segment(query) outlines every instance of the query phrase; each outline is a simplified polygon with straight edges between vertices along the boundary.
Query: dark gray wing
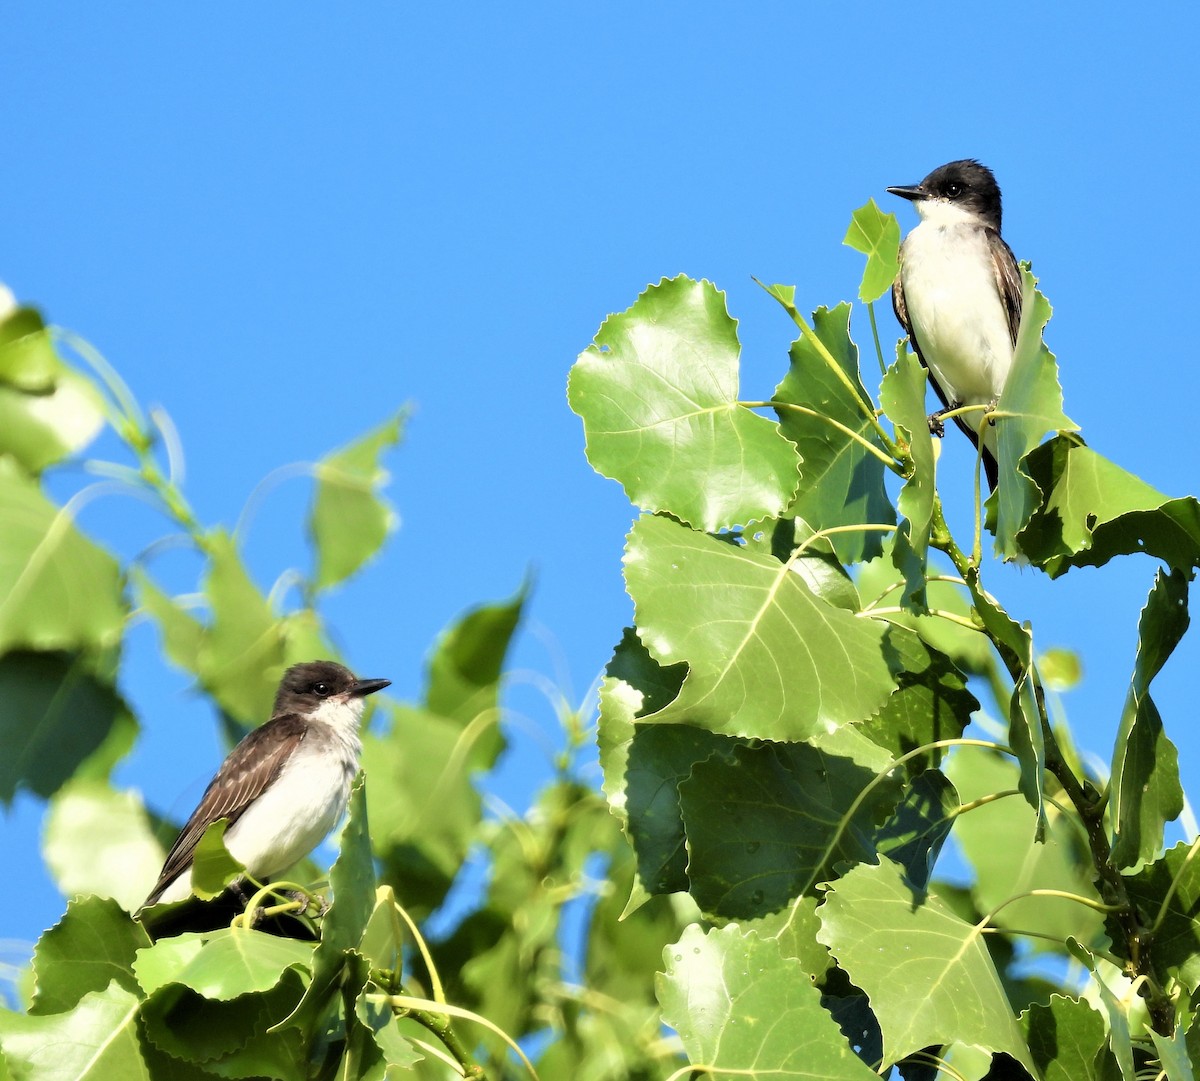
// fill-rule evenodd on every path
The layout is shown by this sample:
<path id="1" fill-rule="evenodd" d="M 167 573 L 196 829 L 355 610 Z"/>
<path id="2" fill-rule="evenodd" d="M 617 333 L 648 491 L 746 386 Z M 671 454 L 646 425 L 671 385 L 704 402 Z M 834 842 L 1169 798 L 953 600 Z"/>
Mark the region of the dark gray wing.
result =
<path id="1" fill-rule="evenodd" d="M 145 902 L 147 906 L 155 903 L 168 885 L 181 873 L 189 869 L 197 845 L 207 828 L 222 817 L 232 826 L 248 807 L 278 776 L 284 764 L 300 744 L 308 729 L 308 724 L 295 714 L 287 714 L 272 719 L 246 736 L 228 755 L 168 853 L 158 880 Z"/>
<path id="2" fill-rule="evenodd" d="M 1022 276 L 1013 252 L 997 231 L 991 229 L 986 229 L 991 252 L 997 288 L 1003 302 L 1011 340 L 1015 348 L 1019 331 L 1022 307 Z"/>

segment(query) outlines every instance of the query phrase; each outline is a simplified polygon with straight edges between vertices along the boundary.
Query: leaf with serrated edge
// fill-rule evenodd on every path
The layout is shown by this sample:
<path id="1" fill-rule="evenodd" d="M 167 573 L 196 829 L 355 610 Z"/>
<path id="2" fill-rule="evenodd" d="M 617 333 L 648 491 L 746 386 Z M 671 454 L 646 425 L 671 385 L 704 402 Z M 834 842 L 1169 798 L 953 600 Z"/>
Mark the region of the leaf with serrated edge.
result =
<path id="1" fill-rule="evenodd" d="M 664 1020 L 679 1033 L 690 1062 L 718 1081 L 806 1079 L 826 1081 L 870 1081 L 877 1076 L 856 1056 L 832 1018 L 822 1007 L 820 994 L 798 961 L 783 956 L 776 941 L 743 932 L 735 923 L 707 933 L 695 924 L 687 928 L 678 942 L 663 951 L 667 970 L 658 976 L 657 987 Z"/>
<path id="2" fill-rule="evenodd" d="M 33 1014 L 61 1013 L 74 1008 L 85 993 L 103 990 L 113 981 L 131 992 L 137 989 L 133 966 L 137 950 L 149 946 L 150 940 L 144 929 L 113 900 L 93 896 L 71 900 L 63 917 L 38 939 L 32 962 L 35 990 L 29 1012 Z"/>
<path id="3" fill-rule="evenodd" d="M 1154 975 L 1163 987 L 1176 978 L 1191 992 L 1200 987 L 1200 859 L 1185 842 L 1166 851 L 1159 859 L 1135 874 L 1125 876 L 1126 887 L 1131 899 L 1150 921 L 1156 921 L 1169 891 L 1170 897 L 1162 922 L 1155 933 L 1150 957 Z M 1128 945 L 1116 919 L 1109 916 L 1109 934 L 1113 941 L 1113 951 L 1124 960 L 1127 956 Z"/>
<path id="4" fill-rule="evenodd" d="M 1011 368 L 997 406 L 996 456 L 999 468 L 995 530 L 997 555 L 1009 558 L 1023 555 L 1017 536 L 1042 498 L 1038 487 L 1018 464 L 1050 431 L 1075 432 L 1079 427 L 1062 412 L 1063 400 L 1055 358 L 1042 341 L 1043 331 L 1051 315 L 1051 306 L 1036 288 L 1037 281 L 1026 266 L 1022 267 L 1023 295 L 1021 323 Z"/>
<path id="5" fill-rule="evenodd" d="M 806 744 L 767 744 L 735 748 L 729 758 L 714 756 L 697 763 L 678 789 L 688 847 L 687 872 L 693 896 L 704 912 L 731 918 L 753 918 L 780 909 L 839 861 L 858 861 L 874 855 L 870 843 L 876 822 L 896 801 L 897 787 L 894 781 L 875 785 L 844 826 L 842 820 L 876 775 L 849 760 L 824 753 Z"/>
<path id="6" fill-rule="evenodd" d="M 1023 554 L 1054 578 L 1077 566 L 1102 566 L 1115 556 L 1141 552 L 1164 560 L 1170 567 L 1186 571 L 1200 564 L 1200 503 L 1192 496 L 1172 500 L 1079 442 L 1059 436 L 1034 450 L 1026 460 L 1025 467 L 1047 497 L 1017 538 Z"/>
<path id="7" fill-rule="evenodd" d="M 1164 731 L 1161 716 L 1149 693 L 1149 686 L 1187 630 L 1190 621 L 1187 608 L 1188 578 L 1178 570 L 1168 576 L 1159 571 L 1139 621 L 1137 658 L 1131 684 L 1124 707 L 1114 749 L 1110 790 L 1116 837 L 1111 855 L 1119 868 L 1137 867 L 1153 859 L 1162 847 L 1165 823 L 1176 819 L 1183 810 L 1183 793 L 1180 783 L 1176 748 Z"/>
<path id="8" fill-rule="evenodd" d="M 686 661 L 690 668 L 678 697 L 645 721 L 685 723 L 728 734 L 796 742 L 869 717 L 879 709 L 895 685 L 883 653 L 884 625 L 874 620 L 859 618 L 813 594 L 802 580 L 779 561 L 693 531 L 664 517 L 643 517 L 629 536 L 625 559 L 627 585 L 634 602 L 639 636 L 660 664 Z"/>
<path id="9" fill-rule="evenodd" d="M 867 992 L 883 1032 L 886 1066 L 924 1047 L 958 1041 L 995 1052 L 1003 1051 L 1037 1073 L 979 929 L 957 917 L 937 898 L 915 892 L 905 883 L 901 867 L 885 857 L 878 866 L 860 865 L 831 884 L 824 904 L 818 910 L 823 926 L 817 937 L 826 944 L 855 985 Z"/>
<path id="10" fill-rule="evenodd" d="M 774 400 L 816 412 L 817 416 L 782 406 L 776 406 L 782 432 L 796 444 L 803 462 L 803 481 L 786 515 L 802 519 L 813 529 L 822 530 L 838 527 L 893 524 L 896 515 L 883 485 L 885 464 L 855 440 L 829 422 L 833 420 L 878 447 L 880 442 L 870 421 L 870 399 L 860 380 L 858 350 L 849 336 L 850 305 L 842 303 L 832 310 L 819 307 L 812 315 L 812 330 L 839 366 L 844 378 L 840 378 L 806 335 L 791 344 L 789 372 L 776 389 Z M 881 550 L 882 533 L 877 529 L 832 534 L 829 539 L 842 562 L 851 563 L 875 557 Z"/>
<path id="11" fill-rule="evenodd" d="M 619 481 L 634 505 L 649 511 L 663 510 L 702 529 L 713 530 L 779 514 L 790 501 L 799 481 L 797 452 L 775 423 L 739 405 L 737 323 L 727 313 L 724 294 L 709 283 L 680 276 L 649 287 L 627 311 L 609 316 L 571 371 L 567 395 L 572 409 L 584 420 L 588 461 L 603 475 Z"/>
<path id="12" fill-rule="evenodd" d="M 150 1074 L 142 1057 L 138 1029 L 139 998 L 114 981 L 105 990 L 86 993 L 72 1011 L 43 1016 L 24 1015 L 0 1009 L 0 1048 L 15 1078 L 34 1078 L 43 1081 L 150 1081 Z"/>
<path id="13" fill-rule="evenodd" d="M 863 206 L 854 211 L 850 225 L 842 243 L 868 256 L 859 289 L 859 299 L 867 303 L 877 300 L 891 289 L 899 270 L 900 226 L 895 216 L 880 209 L 872 198 Z"/>
<path id="14" fill-rule="evenodd" d="M 1042 1081 L 1104 1081 L 1112 1075 L 1103 1071 L 1097 1060 L 1108 1056 L 1105 1025 L 1102 1016 L 1085 1002 L 1061 995 L 1053 995 L 1047 1004 L 1034 1004 L 1020 1015 L 1019 1022 L 1026 1036 L 1032 1057 L 1039 1068 Z"/>
<path id="15" fill-rule="evenodd" d="M 880 402 L 885 413 L 896 427 L 897 440 L 908 446 L 913 465 L 897 500 L 897 505 L 901 518 L 892 547 L 893 564 L 906 580 L 901 605 L 924 607 L 926 565 L 936 491 L 935 484 L 935 455 L 925 410 L 926 372 L 915 355 L 908 354 L 902 341 L 897 348 L 897 359 L 885 374 L 880 391 Z"/>
<path id="16" fill-rule="evenodd" d="M 162 939 L 151 946 L 139 950 L 133 968 L 142 990 L 148 995 L 171 983 L 187 986 L 209 999 L 228 1000 L 248 993 L 268 991 L 278 983 L 285 969 L 292 967 L 304 969 L 312 965 L 313 945 L 241 927 L 226 927 L 211 932 L 187 933 Z"/>

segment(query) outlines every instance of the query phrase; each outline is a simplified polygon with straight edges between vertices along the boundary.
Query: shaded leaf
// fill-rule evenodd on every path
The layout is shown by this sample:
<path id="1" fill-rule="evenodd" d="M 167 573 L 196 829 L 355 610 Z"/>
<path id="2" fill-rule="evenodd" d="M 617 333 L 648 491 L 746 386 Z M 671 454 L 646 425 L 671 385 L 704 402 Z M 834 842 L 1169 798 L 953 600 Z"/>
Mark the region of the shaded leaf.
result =
<path id="1" fill-rule="evenodd" d="M 708 283 L 679 276 L 648 288 L 626 312 L 610 315 L 572 369 L 568 389 L 569 405 L 584 421 L 588 462 L 603 475 L 619 481 L 634 504 L 647 511 L 663 510 L 702 529 L 713 530 L 779 514 L 790 501 L 798 482 L 796 450 L 773 422 L 739 405 L 737 323 L 727 313 L 724 294 Z"/>
<path id="2" fill-rule="evenodd" d="M 871 303 L 890 291 L 899 269 L 900 226 L 895 216 L 880 209 L 872 198 L 863 206 L 854 211 L 850 225 L 842 243 L 868 256 L 858 293 L 860 301 Z"/>
<path id="3" fill-rule="evenodd" d="M 1134 867 L 1152 860 L 1162 848 L 1165 823 L 1176 819 L 1183 810 L 1183 793 L 1180 783 L 1176 748 L 1164 731 L 1161 717 L 1149 693 L 1149 686 L 1187 630 L 1190 621 L 1187 609 L 1188 579 L 1180 570 L 1167 575 L 1159 571 L 1139 621 L 1139 641 L 1134 671 L 1114 747 L 1110 788 L 1111 809 L 1116 827 L 1112 856 L 1118 868 Z"/>
<path id="4" fill-rule="evenodd" d="M 93 383 L 79 373 L 62 365 L 55 378 L 53 389 L 29 394 L 0 381 L 0 455 L 11 454 L 29 473 L 39 473 L 47 467 L 81 451 L 99 434 L 104 422 L 103 399 Z"/>
<path id="5" fill-rule="evenodd" d="M 119 641 L 124 628 L 125 608 L 120 570 L 115 560 L 76 529 L 68 509 L 56 507 L 42 495 L 35 482 L 26 477 L 10 460 L 0 457 L 0 521 L 4 521 L 4 543 L 0 547 L 0 653 L 22 648 L 44 651 L 110 647 Z"/>
<path id="6" fill-rule="evenodd" d="M 665 950 L 666 972 L 657 980 L 664 1021 L 678 1032 L 691 1063 L 705 1067 L 705 1075 L 717 1079 L 824 1079 L 828 1081 L 869 1081 L 877 1075 L 856 1056 L 832 1018 L 821 1006 L 821 996 L 797 961 L 782 955 L 776 942 L 743 932 L 735 925 L 706 932 L 696 925 L 687 928 L 678 943 Z"/>
<path id="7" fill-rule="evenodd" d="M 32 307 L 22 307 L 12 311 L 0 307 L 0 382 L 28 393 L 43 393 L 52 390 L 56 377 L 64 366 L 55 349 L 50 334 L 39 312 Z"/>
<path id="8" fill-rule="evenodd" d="M 626 582 L 634 602 L 639 636 L 660 664 L 686 661 L 690 667 L 678 697 L 653 716 L 653 722 L 682 722 L 727 734 L 796 741 L 872 716 L 880 707 L 894 686 L 883 652 L 884 626 L 826 603 L 777 560 L 694 532 L 666 518 L 644 517 L 635 524 L 625 552 Z"/>
<path id="9" fill-rule="evenodd" d="M 914 892 L 904 881 L 901 867 L 885 858 L 876 866 L 862 864 L 831 884 L 825 903 L 818 910 L 823 925 L 819 935 L 854 983 L 866 992 L 883 1031 L 885 1066 L 925 1047 L 957 1041 L 994 1052 L 1003 1051 L 1033 1071 L 1034 1065 L 978 927 L 959 919 L 938 898 Z M 896 944 L 920 942 L 919 949 L 898 950 Z"/>
<path id="10" fill-rule="evenodd" d="M 927 769 L 914 779 L 890 818 L 877 832 L 874 844 L 875 849 L 901 866 L 910 885 L 920 891 L 927 887 L 937 858 L 954 822 L 954 815 L 960 805 L 959 797 L 953 785 L 939 769 Z"/>
<path id="11" fill-rule="evenodd" d="M 1176 978 L 1191 992 L 1200 987 L 1200 860 L 1192 854 L 1193 847 L 1181 842 L 1137 873 L 1125 877 L 1127 891 L 1146 921 L 1155 929 L 1150 959 L 1155 978 L 1165 987 Z M 1109 934 L 1113 941 L 1113 952 L 1123 959 L 1127 958 L 1128 944 L 1117 920 L 1109 916 Z"/>
<path id="12" fill-rule="evenodd" d="M 110 682 L 93 671 L 93 663 L 81 654 L 14 651 L 0 657 L 0 747 L 0 801 L 9 805 L 20 788 L 45 798 L 53 796 L 116 731 L 136 726 L 131 713 Z"/>
<path id="13" fill-rule="evenodd" d="M 112 899 L 87 897 L 70 901 L 62 918 L 38 939 L 32 963 L 35 987 L 29 1014 L 52 1014 L 73 1010 L 85 994 L 102 991 L 112 983 L 135 993 L 138 985 L 133 973 L 133 963 L 137 951 L 151 943 L 144 929 Z"/>
<path id="14" fill-rule="evenodd" d="M 400 442 L 406 413 L 402 411 L 386 422 L 318 462 L 315 467 L 316 489 L 308 525 L 316 556 L 315 584 L 318 589 L 327 588 L 348 578 L 376 553 L 396 523 L 395 511 L 376 493 L 389 477 L 379 464 L 380 455 Z"/>
<path id="15" fill-rule="evenodd" d="M 1021 1014 L 1019 1020 L 1042 1081 L 1107 1081 L 1112 1075 L 1104 1066 L 1110 1055 L 1107 1049 L 1107 1035 L 1103 1017 L 1084 1001 L 1055 994 L 1046 1004 L 1035 1004 Z"/>
<path id="16" fill-rule="evenodd" d="M 828 755 L 806 744 L 768 744 L 734 748 L 730 757 L 713 756 L 697 763 L 678 789 L 688 849 L 687 871 L 693 897 L 705 912 L 728 918 L 754 918 L 779 909 L 810 887 L 838 861 L 856 862 L 872 857 L 876 818 L 894 805 L 898 793 L 895 783 L 879 783 L 845 821 L 856 799 L 873 779 L 875 774 L 846 759 Z"/>
<path id="17" fill-rule="evenodd" d="M 797 445 L 803 464 L 803 481 L 786 514 L 802 519 L 815 529 L 872 524 L 892 525 L 896 516 L 883 484 L 885 463 L 828 421 L 836 421 L 879 448 L 880 444 L 869 418 L 873 408 L 860 379 L 858 351 L 849 336 L 850 305 L 843 303 L 831 311 L 822 307 L 812 314 L 813 331 L 844 374 L 840 379 L 807 336 L 801 336 L 790 348 L 790 371 L 776 389 L 774 399 L 815 411 L 818 417 L 776 405 L 781 431 Z M 853 563 L 877 556 L 882 548 L 879 530 L 835 534 L 829 539 L 841 562 Z"/>

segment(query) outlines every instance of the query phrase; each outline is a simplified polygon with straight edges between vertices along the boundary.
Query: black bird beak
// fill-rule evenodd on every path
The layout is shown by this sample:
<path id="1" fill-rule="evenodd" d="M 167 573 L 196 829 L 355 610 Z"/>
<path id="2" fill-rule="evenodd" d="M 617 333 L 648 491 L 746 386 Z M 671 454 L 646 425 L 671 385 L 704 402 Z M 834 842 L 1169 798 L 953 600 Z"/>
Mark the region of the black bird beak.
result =
<path id="1" fill-rule="evenodd" d="M 390 685 L 391 681 L 386 679 L 361 679 L 354 682 L 350 688 L 350 695 L 354 697 L 363 697 L 385 688 Z"/>
<path id="2" fill-rule="evenodd" d="M 928 193 L 918 184 L 909 186 L 893 186 L 886 189 L 888 193 L 904 198 L 911 201 L 918 201 L 928 197 Z"/>

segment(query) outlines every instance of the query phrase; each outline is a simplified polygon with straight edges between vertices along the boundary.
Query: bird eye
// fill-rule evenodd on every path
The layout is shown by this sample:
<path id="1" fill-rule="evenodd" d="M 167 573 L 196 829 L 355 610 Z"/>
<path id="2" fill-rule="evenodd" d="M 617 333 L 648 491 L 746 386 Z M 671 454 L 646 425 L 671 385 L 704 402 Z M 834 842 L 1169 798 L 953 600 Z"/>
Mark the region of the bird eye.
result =
<path id="1" fill-rule="evenodd" d="M 963 191 L 963 186 L 959 183 L 953 182 L 946 186 L 946 193 L 949 198 L 953 199 L 959 197 Z"/>
<path id="2" fill-rule="evenodd" d="M 326 697 L 331 694 L 332 689 L 326 682 L 318 682 L 313 685 L 312 690 L 314 693 L 320 697 Z"/>

